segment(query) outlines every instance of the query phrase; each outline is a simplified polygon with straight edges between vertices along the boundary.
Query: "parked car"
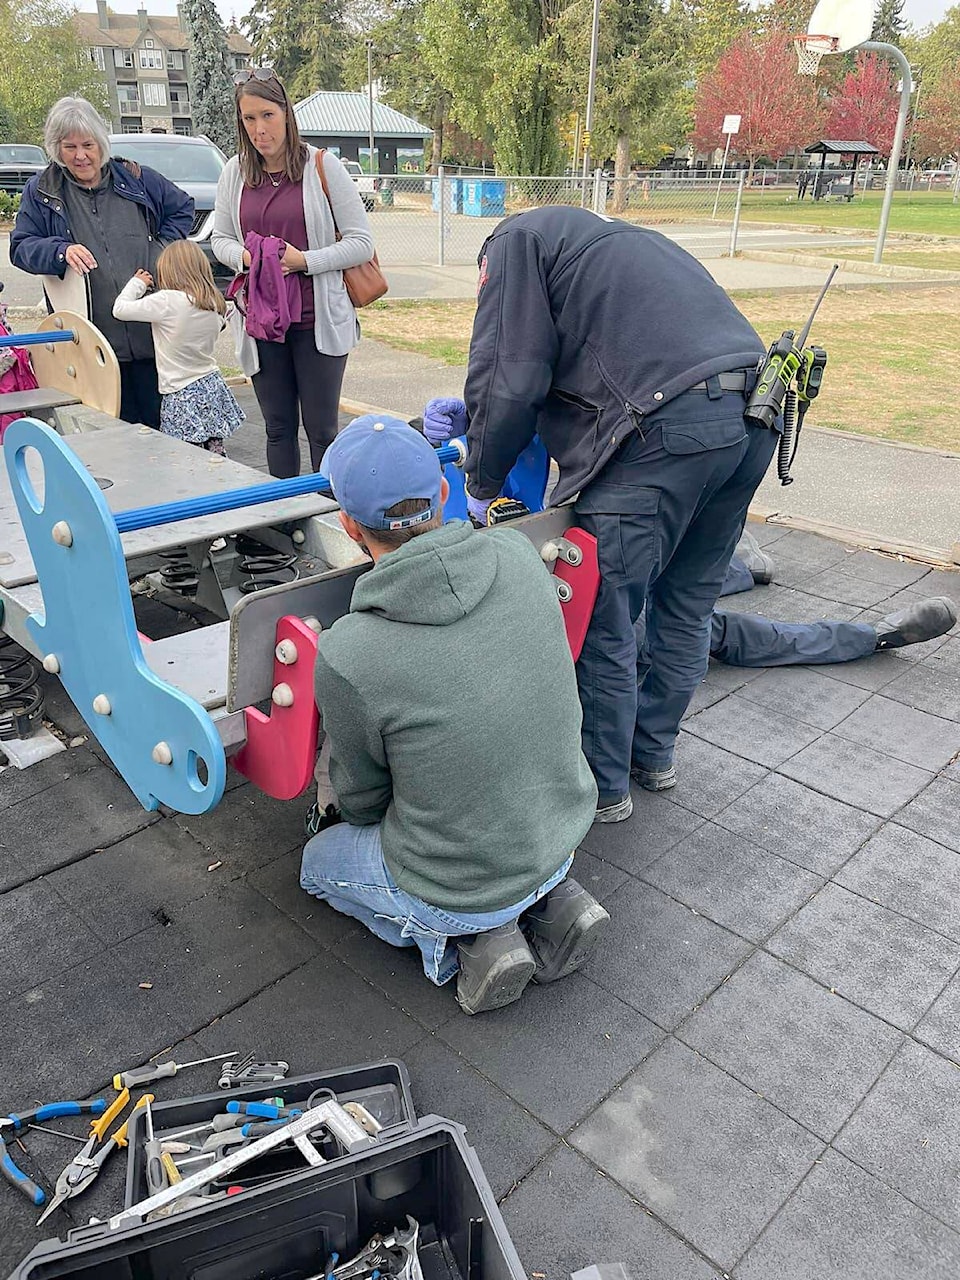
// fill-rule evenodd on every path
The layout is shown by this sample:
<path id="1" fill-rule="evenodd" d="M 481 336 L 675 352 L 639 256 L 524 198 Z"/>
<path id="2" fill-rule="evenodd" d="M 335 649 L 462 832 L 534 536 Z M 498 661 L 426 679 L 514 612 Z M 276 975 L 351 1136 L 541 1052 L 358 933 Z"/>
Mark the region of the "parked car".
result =
<path id="1" fill-rule="evenodd" d="M 931 186 L 946 186 L 951 184 L 955 176 L 954 171 L 943 169 L 938 170 L 927 170 L 922 173 L 922 181 Z"/>
<path id="2" fill-rule="evenodd" d="M 48 158 L 41 147 L 28 144 L 0 144 L 0 191 L 13 194 L 22 192 L 28 180 L 48 166 Z"/>
<path id="3" fill-rule="evenodd" d="M 110 134 L 111 151 L 114 157 L 131 160 L 156 170 L 191 196 L 194 201 L 194 221 L 188 237 L 198 243 L 211 264 L 215 278 L 223 282 L 233 279 L 230 270 L 218 261 L 212 253 L 211 239 L 217 184 L 220 174 L 226 163 L 226 157 L 212 141 L 204 136 L 192 137 L 168 134 Z"/>
<path id="4" fill-rule="evenodd" d="M 366 174 L 358 162 L 349 159 L 342 161 L 351 177 L 358 187 L 365 209 L 369 212 L 374 209 L 376 194 L 380 187 L 380 177 Z"/>

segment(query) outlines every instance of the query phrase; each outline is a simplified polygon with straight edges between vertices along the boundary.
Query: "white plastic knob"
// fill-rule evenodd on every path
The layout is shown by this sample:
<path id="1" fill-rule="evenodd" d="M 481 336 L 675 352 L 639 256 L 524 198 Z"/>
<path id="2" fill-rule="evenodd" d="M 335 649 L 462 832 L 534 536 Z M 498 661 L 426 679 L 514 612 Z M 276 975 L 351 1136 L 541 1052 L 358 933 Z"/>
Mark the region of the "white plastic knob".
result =
<path id="1" fill-rule="evenodd" d="M 156 744 L 151 752 L 151 756 L 154 762 L 160 765 L 168 766 L 172 764 L 173 756 L 170 746 L 164 740 Z"/>
<path id="2" fill-rule="evenodd" d="M 50 674 L 59 674 L 61 669 L 59 659 L 53 654 L 49 654 L 43 657 L 42 663 L 43 669 Z"/>
<path id="3" fill-rule="evenodd" d="M 93 701 L 93 711 L 99 715 L 108 716 L 112 713 L 111 703 L 105 694 L 98 694 Z"/>
<path id="4" fill-rule="evenodd" d="M 294 544 L 298 546 L 303 545 L 306 539 L 304 531 L 300 529 L 295 529 L 291 535 L 291 539 Z"/>
<path id="5" fill-rule="evenodd" d="M 321 634 L 323 630 L 323 626 L 319 619 L 313 615 L 309 615 L 301 619 L 305 625 L 316 634 Z"/>
<path id="6" fill-rule="evenodd" d="M 298 659 L 298 653 L 297 648 L 293 641 L 286 639 L 277 644 L 275 650 L 275 655 L 278 661 L 284 665 L 292 665 L 296 663 Z"/>
<path id="7" fill-rule="evenodd" d="M 540 549 L 540 556 L 544 563 L 551 564 L 555 562 L 559 555 L 559 548 L 556 542 L 551 540 L 543 544 Z"/>
<path id="8" fill-rule="evenodd" d="M 285 683 L 279 683 L 272 691 L 272 702 L 279 707 L 289 707 L 293 705 L 294 699 L 294 695 L 290 686 Z"/>
<path id="9" fill-rule="evenodd" d="M 73 542 L 72 530 L 66 521 L 59 521 L 52 527 L 52 537 L 55 543 L 61 546 L 70 547 Z"/>

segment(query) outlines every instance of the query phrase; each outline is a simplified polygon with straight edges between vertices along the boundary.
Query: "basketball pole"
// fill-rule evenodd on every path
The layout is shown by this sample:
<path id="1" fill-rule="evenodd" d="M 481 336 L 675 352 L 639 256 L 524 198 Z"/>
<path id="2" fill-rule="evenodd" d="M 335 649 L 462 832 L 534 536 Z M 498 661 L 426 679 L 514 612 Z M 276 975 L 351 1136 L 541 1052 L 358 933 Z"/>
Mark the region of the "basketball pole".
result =
<path id="1" fill-rule="evenodd" d="M 873 259 L 874 264 L 881 263 L 892 203 L 897 181 L 903 140 L 910 109 L 913 86 L 911 67 L 904 53 L 898 47 L 885 42 L 867 41 L 856 47 L 863 50 L 876 52 L 894 61 L 900 70 L 902 79 L 900 105 L 893 143 L 888 162 L 887 178 L 882 205 L 880 221 Z"/>

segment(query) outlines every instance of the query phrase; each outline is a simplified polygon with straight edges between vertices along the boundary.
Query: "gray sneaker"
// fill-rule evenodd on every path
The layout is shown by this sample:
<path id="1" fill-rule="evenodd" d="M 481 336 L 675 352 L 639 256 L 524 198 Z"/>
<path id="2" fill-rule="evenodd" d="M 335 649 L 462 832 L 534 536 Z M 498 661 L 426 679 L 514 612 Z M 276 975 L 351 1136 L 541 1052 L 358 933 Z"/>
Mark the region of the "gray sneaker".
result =
<path id="1" fill-rule="evenodd" d="M 773 582 L 775 571 L 774 563 L 772 559 L 761 547 L 753 535 L 745 527 L 734 553 L 743 561 L 753 577 L 755 584 L 762 585 L 768 585 Z"/>
<path id="2" fill-rule="evenodd" d="M 628 792 L 624 797 L 606 806 L 597 808 L 594 820 L 595 823 L 615 823 L 624 821 L 632 815 L 633 809 L 632 798 Z"/>
<path id="3" fill-rule="evenodd" d="M 609 914 L 577 881 L 568 876 L 523 915 L 521 922 L 537 961 L 534 981 L 541 985 L 566 977 L 581 966 L 610 920 Z"/>
<path id="4" fill-rule="evenodd" d="M 515 920 L 494 930 L 482 933 L 458 943 L 460 966 L 457 983 L 457 999 L 464 1013 L 471 1015 L 501 1008 L 517 1000 L 536 970 L 536 959 Z"/>
<path id="5" fill-rule="evenodd" d="M 671 765 L 661 770 L 649 770 L 635 765 L 631 770 L 631 777 L 635 782 L 646 790 L 655 792 L 664 791 L 672 788 L 676 785 L 677 779 L 675 766 Z"/>

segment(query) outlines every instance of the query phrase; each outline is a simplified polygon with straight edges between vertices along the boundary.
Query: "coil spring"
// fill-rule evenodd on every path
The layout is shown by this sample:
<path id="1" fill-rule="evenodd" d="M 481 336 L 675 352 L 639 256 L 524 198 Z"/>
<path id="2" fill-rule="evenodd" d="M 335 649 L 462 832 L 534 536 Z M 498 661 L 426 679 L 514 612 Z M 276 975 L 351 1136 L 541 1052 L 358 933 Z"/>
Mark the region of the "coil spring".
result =
<path id="1" fill-rule="evenodd" d="M 181 547 L 161 552 L 160 556 L 166 563 L 161 572 L 161 582 L 163 586 L 187 596 L 195 595 L 198 587 L 199 579 L 197 571 L 190 560 L 185 547 Z"/>
<path id="2" fill-rule="evenodd" d="M 236 549 L 238 553 L 238 568 L 241 574 L 240 590 L 244 595 L 297 580 L 299 573 L 296 563 L 296 555 L 280 552 L 246 535 L 241 534 L 236 537 Z"/>
<path id="3" fill-rule="evenodd" d="M 0 740 L 21 739 L 35 732 L 42 720 L 43 706 L 43 693 L 39 683 L 40 666 L 28 653 L 8 637 L 0 637 Z"/>

